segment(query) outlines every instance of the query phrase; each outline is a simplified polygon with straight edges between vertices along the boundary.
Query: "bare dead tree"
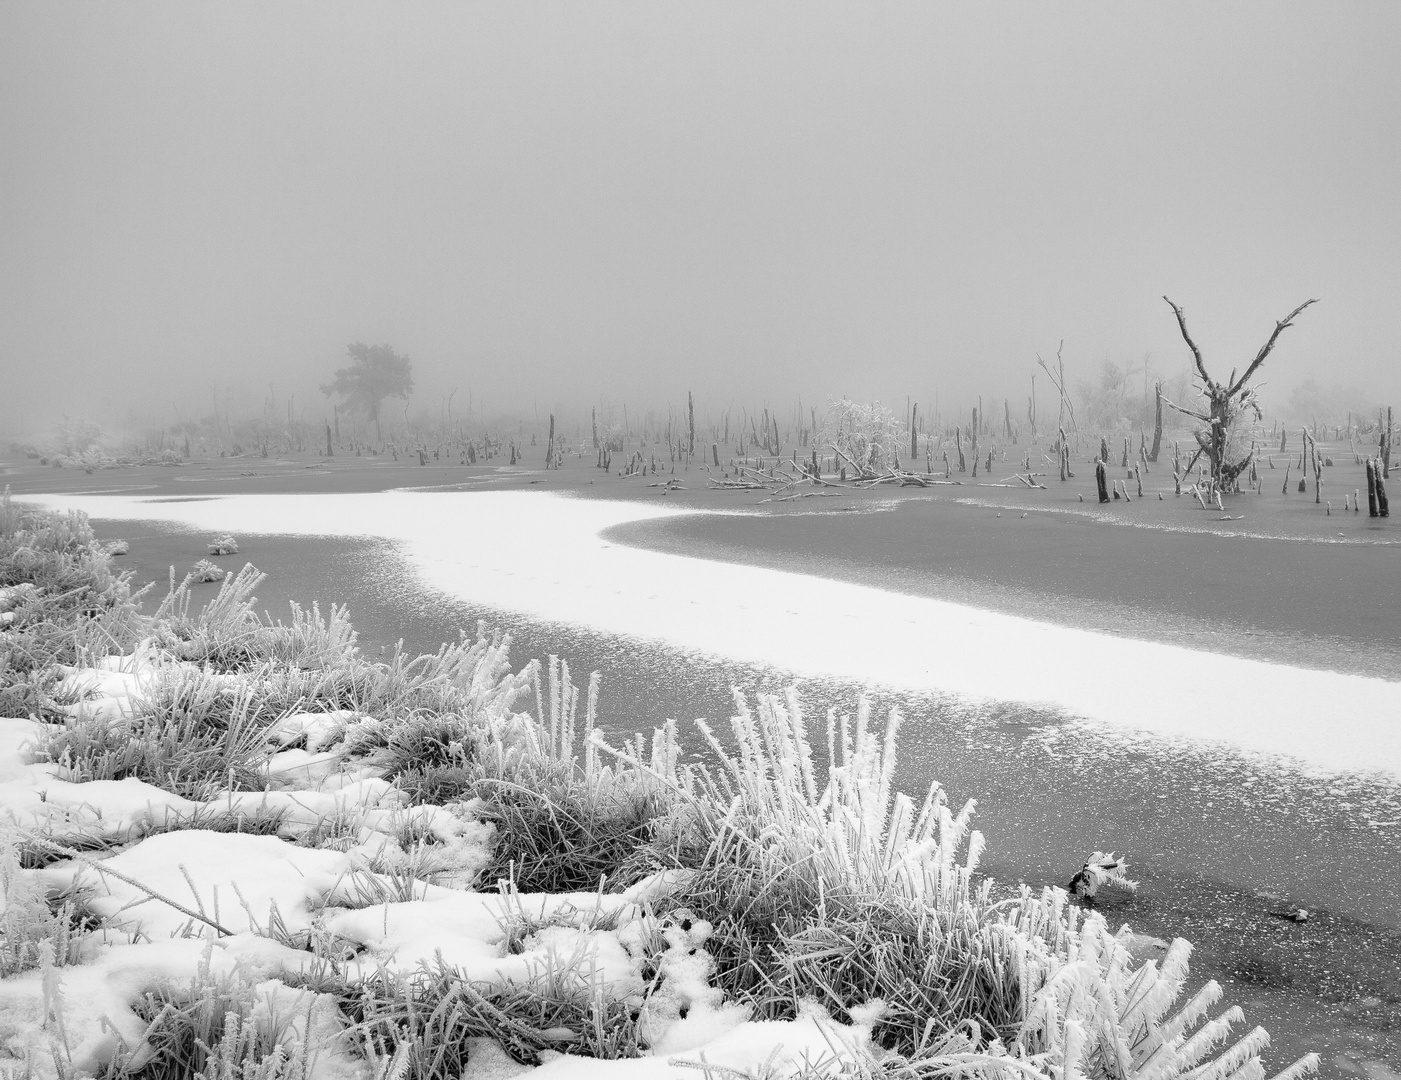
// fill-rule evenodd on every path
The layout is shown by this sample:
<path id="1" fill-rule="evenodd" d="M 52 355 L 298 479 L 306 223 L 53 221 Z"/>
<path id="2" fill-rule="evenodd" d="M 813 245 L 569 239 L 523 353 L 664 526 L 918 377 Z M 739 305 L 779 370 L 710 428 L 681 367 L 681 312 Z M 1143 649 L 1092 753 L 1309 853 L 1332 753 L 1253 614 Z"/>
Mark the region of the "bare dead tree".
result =
<path id="1" fill-rule="evenodd" d="M 1174 313 L 1184 340 L 1192 352 L 1200 382 L 1200 392 L 1206 400 L 1205 412 L 1180 406 L 1164 398 L 1163 402 L 1176 411 L 1200 421 L 1205 426 L 1193 432 L 1200 450 L 1210 465 L 1210 482 L 1216 491 L 1231 489 L 1242 471 L 1248 468 L 1254 455 L 1253 449 L 1242 457 L 1236 457 L 1232 444 L 1232 433 L 1237 420 L 1246 412 L 1253 412 L 1258 420 L 1262 418 L 1255 390 L 1247 385 L 1274 347 L 1279 336 L 1303 310 L 1318 300 L 1309 299 L 1276 324 L 1274 331 L 1239 379 L 1234 368 L 1228 381 L 1218 382 L 1208 374 L 1200 351 L 1187 329 L 1182 308 L 1164 296 Z"/>
<path id="2" fill-rule="evenodd" d="M 1058 347 L 1056 356 L 1058 365 L 1059 377 L 1050 368 L 1038 352 L 1037 356 L 1038 364 L 1045 370 L 1053 385 L 1058 391 L 1060 402 L 1059 426 L 1063 428 L 1065 424 L 1065 415 L 1069 413 L 1072 428 L 1078 430 L 1078 426 L 1066 387 L 1062 354 L 1064 342 L 1063 338 Z"/>

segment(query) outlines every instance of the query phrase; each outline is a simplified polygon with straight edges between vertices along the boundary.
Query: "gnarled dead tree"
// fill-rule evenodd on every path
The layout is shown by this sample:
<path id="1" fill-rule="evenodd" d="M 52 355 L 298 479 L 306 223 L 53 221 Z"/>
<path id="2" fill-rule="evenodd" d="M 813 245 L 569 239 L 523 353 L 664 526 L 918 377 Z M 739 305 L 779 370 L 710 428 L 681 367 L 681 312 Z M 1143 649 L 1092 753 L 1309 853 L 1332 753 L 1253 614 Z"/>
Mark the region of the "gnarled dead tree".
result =
<path id="1" fill-rule="evenodd" d="M 1233 428 L 1243 413 L 1253 411 L 1257 419 L 1262 419 L 1255 390 L 1247 385 L 1274 347 L 1279 336 L 1304 309 L 1318 300 L 1311 299 L 1300 305 L 1276 325 L 1272 334 L 1242 375 L 1237 380 L 1235 368 L 1226 382 L 1218 382 L 1208 374 L 1200 351 L 1188 332 L 1182 308 L 1164 296 L 1176 316 L 1184 340 L 1192 352 L 1206 406 L 1205 412 L 1182 407 L 1164 398 L 1163 402 L 1175 410 L 1199 421 L 1205 425 L 1194 432 L 1200 455 L 1204 455 L 1209 463 L 1211 485 L 1216 491 L 1231 490 L 1240 474 L 1249 467 L 1254 454 L 1253 448 L 1242 457 L 1233 445 Z"/>

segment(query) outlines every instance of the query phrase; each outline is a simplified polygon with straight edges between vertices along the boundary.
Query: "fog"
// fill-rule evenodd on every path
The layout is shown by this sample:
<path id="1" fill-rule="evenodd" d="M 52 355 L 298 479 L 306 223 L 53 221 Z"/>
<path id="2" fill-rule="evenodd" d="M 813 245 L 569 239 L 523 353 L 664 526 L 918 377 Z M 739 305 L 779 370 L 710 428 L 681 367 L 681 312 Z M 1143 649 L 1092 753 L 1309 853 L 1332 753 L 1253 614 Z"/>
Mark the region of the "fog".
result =
<path id="1" fill-rule="evenodd" d="M 1063 338 L 1068 372 L 1093 380 L 1106 360 L 1176 374 L 1189 358 L 1163 294 L 1181 304 L 1209 365 L 1222 374 L 1248 362 L 1280 317 L 1316 296 L 1264 369 L 1266 402 L 1282 406 L 1307 378 L 1377 401 L 1401 391 L 1394 355 L 1401 309 L 1400 7 L 1390 4 L 533 4 L 59 5 L 43 2 L 0 7 L 0 434 L 33 433 L 59 412 L 99 414 L 115 427 L 275 403 L 314 420 L 330 410 L 320 391 L 352 341 L 386 342 L 415 361 L 415 409 L 437 412 L 454 388 L 457 413 L 573 409 L 601 401 L 663 406 L 695 391 L 699 408 L 820 401 L 831 394 L 951 407 L 983 393 L 1024 403 L 1037 352 L 1050 360 Z"/>

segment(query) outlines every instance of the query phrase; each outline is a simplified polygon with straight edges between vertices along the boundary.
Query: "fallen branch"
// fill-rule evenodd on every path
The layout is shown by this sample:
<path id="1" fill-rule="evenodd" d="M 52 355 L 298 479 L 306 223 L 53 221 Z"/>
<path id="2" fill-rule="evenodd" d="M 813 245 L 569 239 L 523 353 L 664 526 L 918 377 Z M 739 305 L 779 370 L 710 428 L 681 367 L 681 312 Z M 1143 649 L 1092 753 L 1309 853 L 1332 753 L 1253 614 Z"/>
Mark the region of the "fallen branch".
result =
<path id="1" fill-rule="evenodd" d="M 203 913 L 189 908 L 155 891 L 133 878 L 86 856 L 78 850 L 31 834 L 25 830 L 17 830 L 27 841 L 48 849 L 100 873 L 109 875 L 137 889 L 153 899 L 163 903 L 192 918 L 204 923 L 219 932 L 220 936 L 234 936 L 232 932 Z"/>

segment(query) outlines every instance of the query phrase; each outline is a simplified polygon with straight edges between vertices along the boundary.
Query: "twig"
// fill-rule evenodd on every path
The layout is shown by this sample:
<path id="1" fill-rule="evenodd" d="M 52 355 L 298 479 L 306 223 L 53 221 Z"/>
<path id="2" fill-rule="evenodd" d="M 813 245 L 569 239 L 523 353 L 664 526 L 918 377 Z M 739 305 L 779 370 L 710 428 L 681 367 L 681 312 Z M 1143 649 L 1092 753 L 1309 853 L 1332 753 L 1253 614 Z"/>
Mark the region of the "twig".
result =
<path id="1" fill-rule="evenodd" d="M 155 891 L 131 877 L 86 856 L 76 849 L 32 835 L 25 830 L 17 830 L 28 841 L 47 848 L 93 870 L 109 875 L 141 891 L 152 899 L 162 902 L 188 916 L 212 927 L 223 936 L 233 936 L 233 932 L 202 913 L 191 909 Z"/>

